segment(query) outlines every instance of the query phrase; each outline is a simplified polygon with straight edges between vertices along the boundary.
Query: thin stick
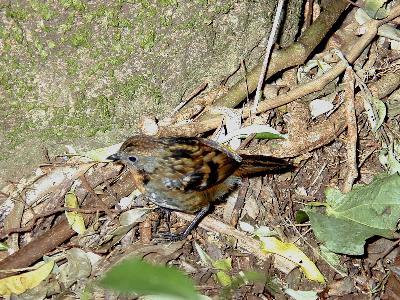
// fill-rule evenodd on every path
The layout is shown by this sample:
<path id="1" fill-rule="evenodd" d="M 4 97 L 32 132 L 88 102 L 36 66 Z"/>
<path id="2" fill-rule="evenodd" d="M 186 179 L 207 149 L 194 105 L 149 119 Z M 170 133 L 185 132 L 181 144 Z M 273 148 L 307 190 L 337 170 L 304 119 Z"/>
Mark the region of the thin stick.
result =
<path id="1" fill-rule="evenodd" d="M 358 176 L 357 157 L 357 140 L 358 138 L 357 123 L 354 100 L 354 86 L 355 82 L 354 73 L 350 65 L 346 70 L 344 78 L 345 83 L 345 100 L 347 127 L 347 159 L 348 169 L 344 183 L 343 190 L 345 193 L 349 192 L 352 188 L 354 181 Z"/>
<path id="2" fill-rule="evenodd" d="M 201 92 L 207 87 L 208 83 L 206 82 L 202 83 L 202 84 L 195 88 L 195 90 L 193 91 L 179 103 L 177 107 L 175 107 L 171 113 L 171 116 L 175 115 L 178 111 L 182 108 L 197 95 Z"/>
<path id="3" fill-rule="evenodd" d="M 87 180 L 84 174 L 79 177 L 83 186 L 97 201 L 98 203 L 103 209 L 111 220 L 114 219 L 114 216 L 111 211 L 108 207 L 102 200 L 99 196 L 94 190 L 91 186 L 89 182 Z"/>
<path id="4" fill-rule="evenodd" d="M 259 241 L 247 235 L 247 234 L 228 225 L 209 216 L 207 216 L 199 223 L 199 227 L 203 228 L 210 231 L 219 233 L 225 235 L 232 236 L 238 240 L 238 247 L 242 248 L 251 253 L 260 259 L 265 261 L 269 256 L 268 254 L 264 253 L 261 249 Z M 174 212 L 178 217 L 190 222 L 193 220 L 193 216 L 185 213 L 179 212 Z"/>
<path id="5" fill-rule="evenodd" d="M 87 209 L 79 208 L 60 207 L 58 208 L 52 209 L 54 210 L 43 212 L 45 213 L 36 214 L 30 222 L 29 221 L 30 224 L 23 227 L 18 227 L 0 230 L 0 239 L 4 238 L 13 233 L 22 233 L 27 232 L 32 230 L 36 224 L 36 221 L 39 219 L 50 216 L 56 214 L 60 212 L 76 212 L 84 214 L 91 214 L 99 212 L 111 212 L 120 213 L 124 211 L 122 210 L 110 209 L 107 207 L 107 211 L 105 208 L 93 208 Z"/>
<path id="6" fill-rule="evenodd" d="M 262 67 L 262 71 L 259 77 L 258 83 L 256 91 L 255 100 L 252 109 L 252 113 L 255 115 L 257 111 L 258 105 L 261 99 L 261 91 L 264 80 L 269 62 L 272 48 L 276 40 L 276 34 L 280 24 L 281 19 L 281 15 L 284 2 L 284 0 L 279 0 L 270 35 L 269 36 L 267 45 L 264 59 Z"/>

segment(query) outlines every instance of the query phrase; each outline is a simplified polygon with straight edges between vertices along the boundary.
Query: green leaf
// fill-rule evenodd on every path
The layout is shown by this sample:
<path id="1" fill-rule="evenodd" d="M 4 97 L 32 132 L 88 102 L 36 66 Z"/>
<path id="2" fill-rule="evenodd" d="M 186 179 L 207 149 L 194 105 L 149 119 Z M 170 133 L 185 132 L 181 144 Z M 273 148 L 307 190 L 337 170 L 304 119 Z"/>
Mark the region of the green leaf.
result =
<path id="1" fill-rule="evenodd" d="M 364 9 L 365 11 L 371 18 L 376 19 L 382 19 L 388 16 L 388 12 L 386 8 L 386 0 L 366 0 L 364 4 Z"/>
<path id="2" fill-rule="evenodd" d="M 149 296 L 144 296 L 141 298 L 139 299 L 144 300 L 183 300 L 181 299 L 183 298 L 174 296 L 158 295 L 147 295 Z M 203 300 L 212 300 L 211 298 L 203 295 L 199 295 L 200 299 Z"/>
<path id="3" fill-rule="evenodd" d="M 398 93 L 393 93 L 388 99 L 386 103 L 388 108 L 388 116 L 390 119 L 394 118 L 399 115 L 400 115 L 400 92 Z"/>
<path id="4" fill-rule="evenodd" d="M 231 258 L 227 258 L 225 259 L 221 259 L 213 261 L 212 266 L 213 264 L 213 267 L 219 270 L 224 271 L 231 271 L 232 269 L 232 260 Z"/>
<path id="5" fill-rule="evenodd" d="M 296 212 L 295 219 L 296 223 L 300 223 L 300 224 L 308 221 L 309 219 L 309 218 L 307 214 L 307 213 L 302 210 L 300 210 Z"/>
<path id="6" fill-rule="evenodd" d="M 79 213 L 75 211 L 65 211 L 65 214 L 69 224 L 73 230 L 79 234 L 83 234 L 86 230 L 85 223 L 83 216 Z M 79 208 L 78 198 L 77 198 L 76 194 L 72 191 L 71 191 L 66 194 L 65 195 L 65 202 L 64 206 L 70 208 Z"/>
<path id="7" fill-rule="evenodd" d="M 201 247 L 198 243 L 195 242 L 194 245 L 197 252 L 199 256 L 201 261 L 205 266 L 212 267 L 212 265 L 214 261 Z"/>
<path id="8" fill-rule="evenodd" d="M 8 245 L 6 243 L 2 242 L 0 242 L 0 251 L 5 251 L 9 249 Z"/>
<path id="9" fill-rule="evenodd" d="M 372 103 L 374 106 L 377 113 L 377 118 L 375 127 L 371 130 L 374 132 L 376 132 L 380 127 L 383 123 L 385 119 L 387 112 L 386 106 L 383 101 L 375 97 L 372 98 Z"/>
<path id="10" fill-rule="evenodd" d="M 298 291 L 291 289 L 285 289 L 285 293 L 286 293 L 294 299 L 297 300 L 316 300 L 318 299 L 318 295 L 316 291 Z"/>
<path id="11" fill-rule="evenodd" d="M 334 207 L 339 203 L 343 201 L 343 199 L 345 196 L 341 191 L 336 188 L 328 187 L 325 191 L 326 201 L 330 206 Z"/>
<path id="12" fill-rule="evenodd" d="M 398 173 L 400 174 L 400 163 L 398 159 L 396 158 L 395 149 L 398 148 L 398 145 L 394 146 L 396 145 L 391 144 L 389 149 L 388 150 L 388 160 L 389 174 L 393 174 Z"/>
<path id="13" fill-rule="evenodd" d="M 365 240 L 376 235 L 388 238 L 393 238 L 400 215 L 400 176 L 396 174 L 388 176 L 388 175 L 377 177 L 371 184 L 362 186 L 355 186 L 352 191 L 344 195 L 336 193 L 337 199 L 332 198 L 335 193 L 327 193 L 330 206 L 326 209 L 326 215 L 318 212 L 316 209 L 306 208 L 304 210 L 309 216 L 313 230 L 318 239 L 322 241 L 328 249 L 336 253 L 342 253 L 352 255 L 363 255 Z"/>
<path id="14" fill-rule="evenodd" d="M 218 271 L 216 274 L 217 281 L 224 287 L 230 286 L 232 283 L 232 278 L 228 274 L 223 271 Z"/>
<path id="15" fill-rule="evenodd" d="M 159 266 L 153 265 L 139 259 L 129 259 L 131 260 L 126 260 L 113 268 L 105 274 L 104 278 L 99 281 L 100 285 L 106 288 L 127 294 L 148 295 L 161 295 L 181 297 L 183 299 L 199 299 L 199 296 L 196 292 L 192 281 L 182 272 L 174 268 L 170 268 L 163 266 Z"/>
<path id="16" fill-rule="evenodd" d="M 106 160 L 108 156 L 109 156 L 117 152 L 120 148 L 122 144 L 123 143 L 119 143 L 113 145 L 97 149 L 95 149 L 82 153 L 81 155 L 89 158 L 95 161 L 101 162 Z"/>
<path id="17" fill-rule="evenodd" d="M 378 30 L 378 35 L 384 37 L 388 38 L 389 40 L 396 41 L 400 41 L 400 30 L 393 26 L 386 24 L 381 25 Z"/>
<path id="18" fill-rule="evenodd" d="M 281 134 L 277 134 L 269 132 L 264 132 L 262 133 L 257 133 L 255 136 L 256 139 L 284 139 L 285 137 Z"/>
<path id="19" fill-rule="evenodd" d="M 320 254 L 323 259 L 337 272 L 342 276 L 344 277 L 348 275 L 348 271 L 345 265 L 342 264 L 340 260 L 340 256 L 332 252 L 327 248 L 321 244 L 320 249 Z"/>

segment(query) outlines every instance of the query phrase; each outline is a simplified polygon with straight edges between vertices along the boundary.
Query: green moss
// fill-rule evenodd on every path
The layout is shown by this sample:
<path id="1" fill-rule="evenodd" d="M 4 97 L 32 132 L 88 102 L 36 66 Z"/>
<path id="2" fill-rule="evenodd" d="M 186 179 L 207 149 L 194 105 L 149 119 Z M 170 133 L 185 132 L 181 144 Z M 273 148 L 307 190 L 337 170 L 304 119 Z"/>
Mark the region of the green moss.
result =
<path id="1" fill-rule="evenodd" d="M 142 2 L 142 8 L 139 12 L 136 19 L 134 20 L 137 22 L 143 22 L 154 17 L 159 13 L 156 7 L 154 7 L 150 5 L 144 5 Z"/>
<path id="2" fill-rule="evenodd" d="M 13 2 L 10 2 L 10 4 L 6 6 L 6 17 L 13 19 L 15 21 L 25 21 L 29 15 L 27 10 L 18 6 L 12 6 L 11 3 Z"/>
<path id="3" fill-rule="evenodd" d="M 154 99 L 156 104 L 160 104 L 162 97 L 161 91 L 159 87 L 151 82 L 149 75 L 141 75 L 137 76 L 130 76 L 127 80 L 123 82 L 117 82 L 116 80 L 113 86 L 114 88 L 114 93 L 117 98 L 121 98 L 125 99 L 129 101 L 134 101 L 136 97 L 143 95 L 149 96 Z"/>
<path id="4" fill-rule="evenodd" d="M 135 124 L 133 117 L 143 110 L 147 111 L 159 104 L 163 99 L 160 86 L 152 73 L 141 74 L 135 73 L 149 58 L 139 47 L 145 50 L 152 50 L 159 45 L 171 46 L 168 37 L 163 41 L 163 34 L 176 31 L 175 18 L 163 14 L 172 7 L 178 7 L 178 0 L 120 0 L 93 2 L 82 0 L 30 0 L 26 1 L 8 1 L 7 5 L 0 4 L 7 19 L 7 26 L 0 26 L 0 37 L 2 41 L 2 56 L 0 60 L 0 88 L 3 92 L 4 104 L 0 104 L 0 118 L 7 127 L 12 129 L 7 134 L 6 150 L 9 154 L 8 139 L 14 147 L 22 142 L 40 139 L 44 142 L 48 141 L 65 143 L 69 139 L 88 137 L 116 126 L 123 126 Z M 205 10 L 198 4 L 208 6 L 208 0 L 197 0 L 196 7 L 180 19 L 185 28 L 195 28 L 204 25 Z M 169 84 L 164 89 L 171 91 L 171 99 L 156 108 L 157 113 L 170 105 L 177 96 Z M 128 67 L 128 75 L 120 79 L 115 74 L 124 72 Z M 53 105 L 57 101 L 57 108 L 42 106 L 37 103 Z M 122 105 L 126 111 L 116 110 L 117 105 Z M 46 113 L 46 125 L 41 123 L 45 111 Z M 170 48 L 179 54 L 181 47 Z M 223 12 L 229 10 L 228 6 L 218 9 Z M 158 53 L 153 59 L 164 59 Z M 137 67 L 135 63 L 136 58 L 141 61 Z M 29 30 L 30 38 L 26 40 L 26 34 Z M 172 27 L 165 31 L 163 27 Z M 89 49 L 78 49 L 85 46 Z M 67 95 L 66 99 L 60 97 Z"/>
<path id="5" fill-rule="evenodd" d="M 43 19 L 47 21 L 53 18 L 55 14 L 55 12 L 51 10 L 50 6 L 45 2 L 44 1 L 36 0 L 30 0 L 29 3 L 33 10 L 39 14 Z"/>
<path id="6" fill-rule="evenodd" d="M 144 76 L 132 76 L 125 81 L 121 83 L 122 82 L 116 82 L 115 86 L 114 90 L 115 88 L 116 93 L 127 99 L 132 99 L 136 94 L 138 90 L 142 87 L 145 82 L 145 80 Z"/>
<path id="7" fill-rule="evenodd" d="M 44 31 L 43 32 L 47 33 L 54 32 L 54 28 L 55 27 L 44 24 L 40 24 L 40 28 Z"/>
<path id="8" fill-rule="evenodd" d="M 121 41 L 122 37 L 122 33 L 120 29 L 119 29 L 114 33 L 113 38 L 113 39 L 116 43 L 117 42 Z"/>
<path id="9" fill-rule="evenodd" d="M 78 48 L 79 47 L 89 47 L 89 43 L 91 35 L 90 30 L 87 28 L 79 28 L 71 35 L 70 40 L 71 45 Z"/>
<path id="10" fill-rule="evenodd" d="M 172 25 L 172 16 L 160 16 L 160 21 L 159 21 L 161 26 L 166 27 L 168 27 Z"/>
<path id="11" fill-rule="evenodd" d="M 56 46 L 55 42 L 51 40 L 48 40 L 47 43 L 47 47 L 50 49 L 54 49 Z"/>
<path id="12" fill-rule="evenodd" d="M 103 96 L 98 97 L 97 101 L 96 102 L 98 110 L 100 113 L 100 117 L 101 119 L 106 121 L 111 120 L 113 115 L 112 113 L 112 109 L 115 105 L 114 101 L 110 101 L 110 99 L 102 95 Z"/>
<path id="13" fill-rule="evenodd" d="M 2 63 L 0 66 L 0 85 L 3 89 L 9 93 L 9 97 L 18 104 L 20 100 L 23 104 L 23 98 L 28 95 L 33 96 L 37 89 L 32 76 L 31 71 L 32 65 L 20 61 L 18 57 L 16 57 L 11 54 L 11 56 L 6 55 L 2 57 Z"/>
<path id="14" fill-rule="evenodd" d="M 69 13 L 64 23 L 60 25 L 59 29 L 60 29 L 62 33 L 65 33 L 71 30 L 75 22 L 75 19 L 76 17 L 74 12 L 70 13 Z"/>
<path id="15" fill-rule="evenodd" d="M 194 29 L 198 27 L 200 23 L 199 24 L 199 20 L 195 17 L 193 17 L 193 18 L 187 21 L 180 26 L 178 26 L 182 28 L 180 29 Z"/>
<path id="16" fill-rule="evenodd" d="M 99 60 L 94 64 L 89 67 L 85 75 L 88 77 L 90 77 L 97 74 L 98 73 L 105 70 L 106 66 L 106 65 L 105 61 L 101 60 Z"/>
<path id="17" fill-rule="evenodd" d="M 82 12 L 86 10 L 87 9 L 87 5 L 84 1 L 78 0 L 59 0 L 59 2 L 64 8 L 68 9 L 72 9 L 76 11 Z"/>
<path id="18" fill-rule="evenodd" d="M 233 8 L 233 3 L 224 3 L 216 7 L 216 13 L 219 14 L 226 14 L 230 12 Z"/>
<path id="19" fill-rule="evenodd" d="M 150 6 L 150 4 L 148 0 L 137 0 L 134 2 L 139 3 L 140 3 L 143 9 L 144 8 L 149 8 Z"/>
<path id="20" fill-rule="evenodd" d="M 122 28 L 127 28 L 132 29 L 133 27 L 133 23 L 130 19 L 119 16 L 119 27 Z"/>
<path id="21" fill-rule="evenodd" d="M 116 51 L 123 51 L 127 57 L 127 59 L 130 57 L 135 50 L 135 48 L 134 43 L 130 40 L 125 40 L 125 41 L 119 44 L 118 43 L 119 49 L 116 49 L 115 45 L 113 46 L 113 50 Z"/>
<path id="22" fill-rule="evenodd" d="M 30 135 L 30 132 L 34 131 L 37 127 L 38 123 L 30 120 L 26 120 L 23 122 L 21 122 L 17 124 L 17 125 L 6 132 L 5 135 L 11 149 L 16 149 L 14 148 L 24 142 L 26 138 Z"/>
<path id="23" fill-rule="evenodd" d="M 6 91 L 10 91 L 12 88 L 12 83 L 10 82 L 10 78 L 6 72 L 3 71 L 5 70 L 0 70 L 0 86 Z"/>
<path id="24" fill-rule="evenodd" d="M 115 27 L 119 27 L 119 10 L 113 9 L 109 9 L 105 11 L 105 16 L 107 21 L 106 25 L 108 26 Z"/>
<path id="25" fill-rule="evenodd" d="M 114 99 L 103 96 L 92 98 L 88 98 L 82 93 L 75 102 L 73 113 L 71 113 L 70 108 L 65 107 L 57 108 L 54 113 L 50 121 L 51 126 L 49 128 L 36 130 L 41 125 L 31 121 L 24 122 L 24 125 L 14 127 L 6 137 L 12 139 L 13 148 L 24 140 L 24 134 L 29 135 L 29 130 L 35 130 L 35 135 L 37 135 L 43 140 L 48 140 L 57 141 L 76 138 L 84 136 L 92 136 L 101 131 L 105 132 L 113 126 L 113 115 L 112 110 L 115 105 Z"/>
<path id="26" fill-rule="evenodd" d="M 45 48 L 45 47 L 40 40 L 36 37 L 33 40 L 33 45 L 36 51 L 35 52 L 43 59 L 47 58 L 48 54 L 48 53 Z"/>
<path id="27" fill-rule="evenodd" d="M 24 40 L 24 33 L 21 27 L 16 25 L 11 28 L 10 37 L 12 39 L 16 41 L 17 43 L 22 44 Z"/>
<path id="28" fill-rule="evenodd" d="M 140 47 L 145 50 L 149 50 L 154 47 L 156 39 L 156 34 L 154 30 L 151 30 L 145 33 L 146 34 L 141 35 L 139 42 Z"/>
<path id="29" fill-rule="evenodd" d="M 160 105 L 161 103 L 162 98 L 162 94 L 160 88 L 155 86 L 154 86 L 150 89 L 150 93 L 149 93 L 154 100 L 157 105 Z"/>
<path id="30" fill-rule="evenodd" d="M 205 7 L 208 6 L 208 0 L 196 0 L 196 2 Z"/>
<path id="31" fill-rule="evenodd" d="M 165 6 L 169 6 L 176 7 L 177 5 L 177 0 L 158 0 L 157 2 L 162 5 Z"/>
<path id="32" fill-rule="evenodd" d="M 108 61 L 109 65 L 114 66 L 112 67 L 117 67 L 123 64 L 127 59 L 127 57 L 123 56 L 115 56 L 113 57 L 109 57 Z"/>
<path id="33" fill-rule="evenodd" d="M 78 71 L 80 68 L 80 66 L 78 62 L 75 58 L 67 58 L 66 63 L 67 61 L 67 73 L 69 76 L 73 76 L 77 75 Z"/>
<path id="34" fill-rule="evenodd" d="M 106 12 L 107 8 L 104 4 L 100 4 L 98 8 L 94 11 L 88 12 L 88 13 L 84 15 L 85 20 L 89 23 L 95 20 L 98 20 L 99 18 L 104 16 Z"/>

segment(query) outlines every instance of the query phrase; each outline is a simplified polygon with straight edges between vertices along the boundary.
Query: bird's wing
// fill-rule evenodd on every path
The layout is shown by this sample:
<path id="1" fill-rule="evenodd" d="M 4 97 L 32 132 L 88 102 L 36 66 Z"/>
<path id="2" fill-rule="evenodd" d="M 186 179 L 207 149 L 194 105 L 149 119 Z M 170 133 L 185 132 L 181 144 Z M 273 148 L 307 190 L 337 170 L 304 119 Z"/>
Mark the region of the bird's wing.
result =
<path id="1" fill-rule="evenodd" d="M 224 148 L 217 143 L 209 140 L 198 138 L 169 138 L 164 139 L 167 150 L 161 168 L 163 168 L 164 175 L 161 179 L 166 186 L 171 189 L 177 189 L 185 191 L 203 191 L 223 181 L 232 174 L 241 165 L 241 158 L 236 154 Z"/>

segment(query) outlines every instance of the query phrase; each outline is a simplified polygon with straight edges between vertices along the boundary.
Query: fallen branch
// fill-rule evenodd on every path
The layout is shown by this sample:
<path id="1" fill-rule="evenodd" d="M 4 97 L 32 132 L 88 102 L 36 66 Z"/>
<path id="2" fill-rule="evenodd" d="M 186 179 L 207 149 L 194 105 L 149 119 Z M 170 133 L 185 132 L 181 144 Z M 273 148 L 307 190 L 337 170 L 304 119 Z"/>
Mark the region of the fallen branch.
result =
<path id="1" fill-rule="evenodd" d="M 310 55 L 321 42 L 348 5 L 348 2 L 343 0 L 331 1 L 325 9 L 314 22 L 302 35 L 299 40 L 287 48 L 274 51 L 271 57 L 265 79 L 269 78 L 278 72 L 294 66 L 300 65 L 304 63 Z M 250 93 L 256 89 L 258 80 L 262 67 L 262 63 L 258 63 L 251 71 L 247 73 L 246 77 L 235 84 L 229 91 L 219 98 L 214 101 L 213 105 L 233 108 L 240 104 L 246 97 L 250 91 Z M 184 125 L 160 127 L 159 136 L 192 136 L 212 130 L 218 127 L 222 120 L 222 117 L 214 114 L 204 113 L 196 122 Z M 185 109 L 180 113 L 185 114 Z M 187 109 L 192 108 L 189 105 Z"/>
<path id="2" fill-rule="evenodd" d="M 325 86 L 344 72 L 347 66 L 346 62 L 340 61 L 326 73 L 320 77 L 306 84 L 300 86 L 286 93 L 269 100 L 260 103 L 257 113 L 261 113 L 266 111 L 289 103 L 313 92 L 322 90 Z M 379 26 L 388 22 L 400 15 L 400 4 L 392 9 L 389 17 L 381 21 L 373 20 L 366 24 L 366 33 L 355 42 L 350 45 L 345 45 L 342 47 L 351 50 L 346 54 L 346 58 L 349 63 L 354 63 L 369 44 L 373 41 L 376 36 Z M 207 118 L 203 116 L 197 121 L 186 125 L 162 127 L 159 133 L 162 136 L 192 136 L 212 130 L 218 127 L 222 121 L 222 116 L 207 115 Z M 255 150 L 254 153 L 261 153 L 283 157 L 290 157 L 295 156 L 304 151 L 308 151 L 319 147 L 323 145 L 325 140 L 330 141 L 343 131 L 343 124 L 339 124 L 339 128 L 329 128 L 329 135 L 332 138 L 327 138 L 328 134 L 324 134 L 321 138 L 321 133 L 326 131 L 313 130 L 317 136 L 313 136 L 310 140 L 314 140 L 311 144 L 308 140 L 293 145 L 293 150 L 288 153 L 279 153 L 279 150 L 286 151 L 288 146 L 284 144 L 282 149 L 277 149 L 278 145 L 274 144 L 275 151 L 264 149 L 261 151 Z M 221 101 L 216 101 L 215 105 L 234 107 L 244 99 L 246 95 L 246 86 L 244 81 L 234 86 L 227 94 L 232 96 L 232 102 L 223 100 L 229 96 L 224 96 Z M 250 109 L 245 109 L 243 113 L 243 117 L 249 117 L 250 113 Z M 344 113 L 343 110 L 339 110 L 342 117 Z M 325 130 L 326 124 L 319 129 Z M 396 82 L 396 79 L 391 79 L 392 82 Z M 252 91 L 251 87 L 249 82 L 249 90 Z M 242 92 L 238 91 L 241 85 Z M 237 93 L 244 97 L 234 95 Z M 304 41 L 308 41 L 309 35 Z M 296 135 L 295 139 L 301 138 Z M 305 147 L 300 147 L 302 143 Z M 294 54 L 293 58 L 297 57 Z M 308 30 L 311 30 L 311 26 Z M 271 64 L 273 63 L 273 58 Z"/>
<path id="3" fill-rule="evenodd" d="M 357 121 L 354 102 L 354 86 L 355 82 L 354 73 L 351 67 L 347 67 L 344 79 L 345 83 L 345 106 L 347 129 L 347 163 L 347 172 L 343 187 L 343 192 L 347 193 L 351 191 L 354 181 L 358 177 L 357 158 L 357 144 L 358 136 L 357 125 Z"/>
<path id="4" fill-rule="evenodd" d="M 7 235 L 14 233 L 22 233 L 30 231 L 35 227 L 37 220 L 62 212 L 75 212 L 85 214 L 93 214 L 99 212 L 105 212 L 105 213 L 109 212 L 120 213 L 124 210 L 111 209 L 107 208 L 107 210 L 104 208 L 88 208 L 86 209 L 82 208 L 60 207 L 43 213 L 37 214 L 33 217 L 33 219 L 29 222 L 30 224 L 23 227 L 19 227 L 11 228 L 4 230 L 0 230 L 0 239 L 7 237 Z"/>
<path id="5" fill-rule="evenodd" d="M 29 266 L 41 258 L 45 254 L 53 250 L 76 234 L 68 223 L 65 217 L 62 217 L 56 225 L 38 237 L 22 247 L 20 250 L 8 256 L 0 262 L 0 269 L 14 269 L 23 268 Z M 119 199 L 128 195 L 134 190 L 133 180 L 130 172 L 126 172 L 121 175 L 118 181 L 113 184 L 109 189 L 106 194 L 99 195 L 102 201 L 109 207 L 115 206 L 115 198 Z M 93 172 L 88 180 L 93 187 L 103 183 L 108 180 L 113 178 L 119 174 L 121 169 L 114 166 L 100 167 Z M 86 192 L 87 196 L 84 202 L 83 209 L 92 208 L 99 201 L 91 194 Z M 90 223 L 95 216 L 85 214 L 84 218 L 86 224 Z M 1 279 L 3 274 L 0 274 Z"/>
<path id="6" fill-rule="evenodd" d="M 261 251 L 260 242 L 253 238 L 247 235 L 247 234 L 211 217 L 207 216 L 199 223 L 199 227 L 213 232 L 222 234 L 227 236 L 231 236 L 238 240 L 238 247 L 239 247 L 254 255 L 258 258 L 265 261 L 269 258 L 269 255 Z M 187 221 L 191 222 L 195 216 L 184 213 L 179 212 L 175 212 L 178 217 Z"/>
<path id="7" fill-rule="evenodd" d="M 278 157 L 293 157 L 318 148 L 331 142 L 345 130 L 347 125 L 346 120 L 343 116 L 345 115 L 345 107 L 341 107 L 336 111 L 327 119 L 319 124 L 309 128 L 306 133 L 304 132 L 300 135 L 289 135 L 289 139 L 282 141 L 273 141 L 269 143 L 261 145 L 257 145 L 246 151 L 241 151 L 244 153 L 270 155 Z M 396 74 L 390 73 L 370 85 L 370 90 L 374 96 L 380 99 L 390 94 L 400 86 L 400 77 Z M 362 99 L 363 95 L 361 93 L 357 93 L 355 100 L 355 107 L 358 116 L 363 110 L 363 104 Z"/>

